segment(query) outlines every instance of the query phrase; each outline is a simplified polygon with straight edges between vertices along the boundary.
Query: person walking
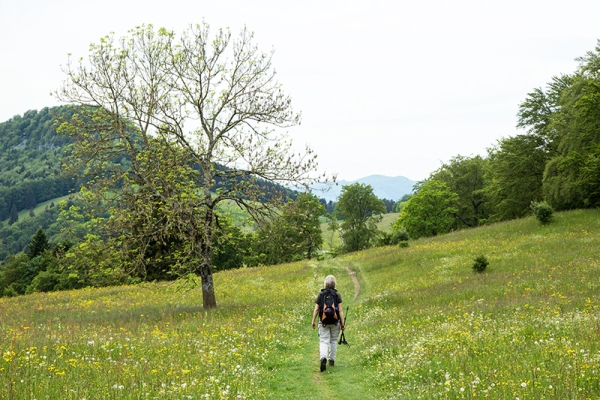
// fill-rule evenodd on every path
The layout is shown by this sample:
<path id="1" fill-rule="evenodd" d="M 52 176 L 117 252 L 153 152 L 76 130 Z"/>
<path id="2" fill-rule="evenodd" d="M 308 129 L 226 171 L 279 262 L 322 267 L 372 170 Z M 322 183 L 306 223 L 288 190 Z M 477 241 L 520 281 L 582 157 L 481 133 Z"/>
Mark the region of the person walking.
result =
<path id="1" fill-rule="evenodd" d="M 320 343 L 319 347 L 320 353 L 320 372 L 326 371 L 327 361 L 329 361 L 329 366 L 334 366 L 337 352 L 337 342 L 340 330 L 345 330 L 342 306 L 342 296 L 336 289 L 336 279 L 332 274 L 325 278 L 324 284 L 325 288 L 321 290 L 315 301 L 312 322 L 312 328 L 316 329 L 316 318 L 319 317 L 318 328 Z"/>

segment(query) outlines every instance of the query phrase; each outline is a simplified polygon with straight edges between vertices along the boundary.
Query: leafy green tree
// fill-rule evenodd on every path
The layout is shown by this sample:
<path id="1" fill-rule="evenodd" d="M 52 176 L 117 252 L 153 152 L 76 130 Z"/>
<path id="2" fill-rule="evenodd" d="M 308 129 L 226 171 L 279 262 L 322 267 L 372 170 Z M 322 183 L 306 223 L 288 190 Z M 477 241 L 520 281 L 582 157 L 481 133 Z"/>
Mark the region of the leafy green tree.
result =
<path id="1" fill-rule="evenodd" d="M 0 198 L 0 222 L 1 224 L 3 220 L 7 218 L 8 214 L 8 210 L 6 204 L 6 202 L 4 198 Z"/>
<path id="2" fill-rule="evenodd" d="M 45 231 L 40 227 L 33 237 L 29 245 L 29 258 L 32 259 L 40 255 L 45 251 L 49 249 L 50 247 Z"/>
<path id="3" fill-rule="evenodd" d="M 454 228 L 469 227 L 474 227 L 479 225 L 489 217 L 489 207 L 486 206 L 484 190 L 486 182 L 484 178 L 486 166 L 486 160 L 479 156 L 471 157 L 464 157 L 459 155 L 451 159 L 448 163 L 444 163 L 441 168 L 431 175 L 431 179 L 443 182 L 447 185 L 450 190 L 458 195 L 458 200 L 456 204 L 457 212 L 455 215 L 456 220 Z"/>
<path id="4" fill-rule="evenodd" d="M 490 220 L 504 220 L 523 217 L 529 213 L 529 208 L 532 201 L 543 201 L 542 181 L 549 155 L 545 148 L 545 140 L 541 136 L 526 134 L 499 140 L 498 145 L 490 150 L 488 160 L 488 167 L 486 171 L 487 185 L 485 191 L 492 210 Z"/>
<path id="5" fill-rule="evenodd" d="M 393 228 L 396 232 L 405 228 L 411 238 L 416 239 L 421 237 L 436 236 L 450 231 L 455 221 L 455 215 L 458 210 L 456 205 L 459 200 L 459 196 L 450 190 L 448 186 L 443 182 L 431 179 L 423 184 L 419 190 L 407 203 L 402 209 L 400 215 L 393 225 Z"/>
<path id="6" fill-rule="evenodd" d="M 545 149 L 549 154 L 543 176 L 543 194 L 546 200 L 553 208 L 560 210 L 584 207 L 597 207 L 600 203 L 598 195 L 598 179 L 595 173 L 597 169 L 598 147 L 600 140 L 600 39 L 595 49 L 577 60 L 580 64 L 574 73 L 553 78 L 545 90 L 537 89 L 528 95 L 525 101 L 520 105 L 518 126 L 527 129 L 529 133 L 543 138 Z"/>
<path id="7" fill-rule="evenodd" d="M 368 248 L 375 244 L 378 234 L 377 224 L 382 218 L 382 214 L 386 212 L 386 207 L 382 200 L 376 197 L 371 186 L 359 183 L 355 183 L 343 187 L 336 205 L 335 214 L 338 218 L 342 220 L 340 227 L 342 231 L 343 249 L 346 251 L 356 251 Z"/>
<path id="8" fill-rule="evenodd" d="M 590 147 L 586 153 L 580 173 L 580 177 L 579 184 L 584 194 L 583 202 L 586 207 L 600 207 L 600 142 L 594 146 Z"/>
<path id="9" fill-rule="evenodd" d="M 231 218 L 227 215 L 220 215 L 217 219 L 215 237 L 215 244 L 213 254 L 213 264 L 215 269 L 220 270 L 227 270 L 242 267 L 244 264 L 253 266 L 258 265 L 249 260 L 252 255 L 252 235 L 245 234 L 239 227 L 235 226 Z"/>
<path id="10" fill-rule="evenodd" d="M 572 84 L 572 76 L 568 75 L 553 76 L 551 82 L 548 83 L 545 91 L 541 88 L 537 88 L 532 92 L 527 95 L 527 97 L 519 106 L 517 127 L 525 129 L 530 134 L 538 137 L 542 139 L 543 147 L 550 152 L 556 151 L 558 134 L 556 130 L 553 122 L 555 114 L 560 110 L 560 100 L 562 92 Z"/>
<path id="11" fill-rule="evenodd" d="M 272 54 L 261 53 L 253 43 L 253 35 L 245 29 L 233 41 L 229 30 L 220 30 L 210 38 L 208 24 L 192 26 L 180 36 L 163 28 L 156 30 L 151 26 L 142 26 L 130 31 L 128 37 L 118 40 L 111 34 L 90 47 L 89 57 L 77 63 L 69 62 L 65 68 L 67 82 L 56 94 L 62 101 L 92 107 L 83 111 L 83 116 L 64 121 L 61 129 L 77 138 L 75 154 L 95 177 L 88 185 L 91 193 L 101 193 L 96 189 L 117 186 L 104 184 L 119 175 L 116 161 L 126 155 L 132 162 L 127 174 L 131 186 L 131 201 L 138 209 L 146 207 L 139 237 L 160 242 L 153 232 L 177 236 L 176 227 L 183 226 L 180 235 L 186 248 L 179 254 L 188 256 L 190 271 L 201 276 L 204 309 L 216 307 L 212 266 L 217 206 L 225 200 L 233 201 L 257 219 L 269 216 L 281 202 L 283 193 L 275 193 L 257 179 L 307 185 L 314 181 L 310 174 L 317 169 L 316 157 L 309 148 L 298 155 L 292 151 L 291 142 L 277 129 L 293 126 L 300 122 L 300 115 L 293 111 L 290 98 L 282 91 L 272 68 Z M 173 168 L 155 167 L 145 160 L 162 161 L 151 155 L 157 146 L 164 155 L 170 151 L 174 154 L 167 159 Z M 133 211 L 126 207 L 118 211 L 122 222 Z M 119 192 L 113 189 L 114 201 L 121 200 Z M 167 181 L 175 193 L 162 186 Z"/>
<path id="12" fill-rule="evenodd" d="M 274 264 L 293 261 L 307 258 L 311 259 L 318 250 L 322 247 L 323 241 L 319 218 L 325 212 L 325 208 L 316 197 L 306 193 L 300 193 L 296 200 L 286 203 L 282 208 L 281 214 L 273 220 L 263 225 L 259 230 L 257 240 L 261 243 L 260 247 L 264 256 L 264 264 Z"/>
<path id="13" fill-rule="evenodd" d="M 14 296 L 24 294 L 27 287 L 35 276 L 38 271 L 33 270 L 29 264 L 29 258 L 23 253 L 15 255 L 11 255 L 4 261 L 0 267 L 0 295 L 5 296 Z"/>
<path id="14" fill-rule="evenodd" d="M 128 281 L 121 265 L 122 261 L 120 251 L 109 246 L 103 238 L 95 234 L 87 234 L 84 239 L 70 248 L 59 261 L 57 269 L 60 274 L 57 290 L 81 288 L 90 286 L 98 287 L 121 284 Z"/>

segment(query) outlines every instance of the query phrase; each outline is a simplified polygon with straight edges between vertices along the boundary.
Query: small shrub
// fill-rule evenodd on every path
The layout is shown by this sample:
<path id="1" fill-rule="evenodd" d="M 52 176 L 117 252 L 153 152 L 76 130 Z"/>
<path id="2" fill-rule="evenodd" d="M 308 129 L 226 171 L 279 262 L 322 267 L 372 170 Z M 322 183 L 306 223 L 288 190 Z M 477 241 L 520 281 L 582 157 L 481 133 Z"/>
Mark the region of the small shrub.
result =
<path id="1" fill-rule="evenodd" d="M 484 272 L 489 264 L 489 262 L 485 256 L 481 255 L 477 257 L 476 257 L 474 261 L 475 261 L 472 268 L 475 272 L 482 273 Z"/>
<path id="2" fill-rule="evenodd" d="M 404 242 L 408 242 L 409 240 L 409 235 L 407 231 L 403 226 L 399 229 L 394 231 L 392 235 L 395 242 L 397 242 L 393 244 Z"/>
<path id="3" fill-rule="evenodd" d="M 380 232 L 379 236 L 376 243 L 377 246 L 387 246 L 393 244 L 392 241 L 392 234 L 387 232 Z"/>
<path id="4" fill-rule="evenodd" d="M 390 233 L 386 232 L 380 232 L 377 244 L 378 246 L 399 245 L 402 247 L 408 247 L 409 236 L 405 228 L 403 226 L 401 229 L 395 230 Z"/>
<path id="5" fill-rule="evenodd" d="M 532 202 L 530 207 L 537 220 L 542 224 L 546 224 L 550 223 L 553 217 L 554 210 L 550 205 L 545 202 Z"/>

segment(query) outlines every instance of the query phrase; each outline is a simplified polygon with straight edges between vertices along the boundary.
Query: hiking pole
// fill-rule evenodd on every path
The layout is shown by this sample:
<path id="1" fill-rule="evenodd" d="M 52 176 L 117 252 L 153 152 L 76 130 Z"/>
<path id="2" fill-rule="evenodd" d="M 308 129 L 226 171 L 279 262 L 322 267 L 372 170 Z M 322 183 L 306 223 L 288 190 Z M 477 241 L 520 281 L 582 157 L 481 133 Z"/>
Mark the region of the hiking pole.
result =
<path id="1" fill-rule="evenodd" d="M 345 337 L 345 333 L 342 329 L 342 331 L 338 344 L 343 344 L 349 347 L 350 347 L 349 343 L 346 341 Z M 346 322 L 348 310 L 349 310 L 349 305 L 346 309 L 346 312 L 344 318 L 344 327 L 346 326 Z"/>

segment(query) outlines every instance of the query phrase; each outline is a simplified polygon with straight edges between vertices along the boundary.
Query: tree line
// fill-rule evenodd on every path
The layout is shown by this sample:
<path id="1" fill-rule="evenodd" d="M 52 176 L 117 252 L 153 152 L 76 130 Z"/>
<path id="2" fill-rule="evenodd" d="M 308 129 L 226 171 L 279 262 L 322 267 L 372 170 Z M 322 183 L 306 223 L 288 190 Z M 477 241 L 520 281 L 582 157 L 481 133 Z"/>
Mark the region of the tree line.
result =
<path id="1" fill-rule="evenodd" d="M 519 106 L 517 127 L 522 128 L 526 133 L 501 139 L 488 150 L 487 157 L 474 157 L 456 156 L 431 173 L 428 179 L 415 185 L 415 194 L 404 206 L 394 229 L 406 229 L 412 237 L 433 236 L 458 229 L 473 227 L 488 223 L 522 217 L 530 213 L 532 205 L 543 203 L 558 211 L 580 208 L 592 208 L 600 206 L 600 40 L 596 48 L 577 59 L 579 65 L 573 73 L 552 77 L 546 88 L 535 88 Z"/>
<path id="2" fill-rule="evenodd" d="M 200 261 L 181 254 L 187 250 L 187 244 L 173 237 L 167 240 L 142 244 L 116 236 L 109 222 L 111 215 L 91 215 L 97 210 L 88 202 L 75 197 L 46 210 L 40 216 L 20 221 L 30 227 L 47 221 L 47 229 L 39 227 L 25 245 L 25 251 L 8 255 L 0 265 L 0 296 L 12 296 L 29 293 L 73 289 L 90 286 L 102 286 L 158 280 L 173 280 L 181 278 L 188 268 L 181 260 Z M 277 264 L 324 256 L 321 251 L 323 246 L 322 221 L 329 221 L 329 228 L 343 238 L 342 245 L 329 251 L 333 255 L 392 243 L 389 236 L 378 230 L 377 225 L 386 209 L 384 201 L 376 197 L 371 186 L 356 183 L 343 188 L 332 215 L 328 213 L 320 200 L 308 193 L 301 193 L 286 202 L 274 217 L 251 229 L 244 226 L 244 215 L 234 215 L 231 209 L 220 209 L 215 223 L 214 244 L 211 261 L 216 270 Z M 136 258 L 141 250 L 145 259 L 144 269 L 138 267 Z"/>

